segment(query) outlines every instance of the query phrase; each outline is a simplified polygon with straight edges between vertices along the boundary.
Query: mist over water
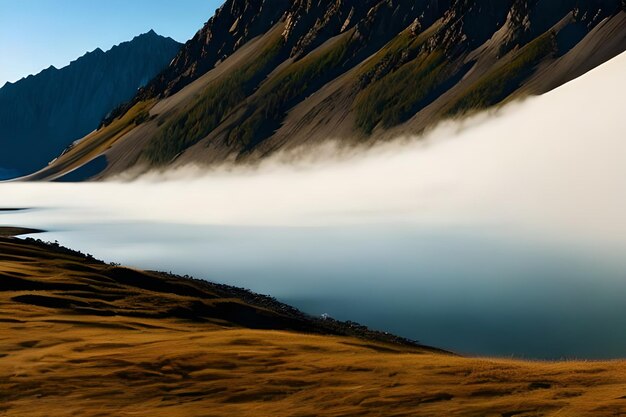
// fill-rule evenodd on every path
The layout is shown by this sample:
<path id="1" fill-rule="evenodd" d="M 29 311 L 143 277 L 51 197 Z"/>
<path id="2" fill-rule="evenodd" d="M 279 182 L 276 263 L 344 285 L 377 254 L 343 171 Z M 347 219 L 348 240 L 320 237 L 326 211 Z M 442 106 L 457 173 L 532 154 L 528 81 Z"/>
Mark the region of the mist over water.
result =
<path id="1" fill-rule="evenodd" d="M 463 353 L 548 358 L 571 357 L 623 357 L 626 352 L 626 262 L 622 258 L 626 245 L 626 146 L 623 115 L 625 91 L 626 54 L 549 94 L 511 105 L 494 114 L 482 114 L 465 121 L 445 123 L 423 138 L 406 138 L 365 151 L 343 152 L 330 145 L 301 153 L 294 163 L 292 155 L 280 155 L 256 168 L 204 169 L 193 167 L 100 183 L 0 183 L 0 207 L 33 207 L 26 211 L 0 214 L 0 223 L 50 230 L 41 237 L 87 252 L 100 258 L 144 268 L 166 270 L 245 287 L 275 296 L 312 314 L 327 313 L 336 318 L 349 319 Z"/>

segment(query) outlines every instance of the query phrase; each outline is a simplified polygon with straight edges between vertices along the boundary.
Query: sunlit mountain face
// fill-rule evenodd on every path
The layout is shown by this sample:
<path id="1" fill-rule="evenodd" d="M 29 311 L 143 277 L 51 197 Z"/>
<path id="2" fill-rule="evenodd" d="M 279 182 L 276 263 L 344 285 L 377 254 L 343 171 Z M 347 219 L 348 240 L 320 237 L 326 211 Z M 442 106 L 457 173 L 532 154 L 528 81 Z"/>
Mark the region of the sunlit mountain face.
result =
<path id="1" fill-rule="evenodd" d="M 32 179 L 57 179 L 82 166 L 86 168 L 70 179 L 107 178 L 128 170 L 141 171 L 194 164 L 257 163 L 272 154 L 334 140 L 348 146 L 377 143 L 401 136 L 420 134 L 443 121 L 524 97 L 545 93 L 585 73 L 626 49 L 626 15 L 620 0 L 542 2 L 496 1 L 348 1 L 312 2 L 230 0 L 184 45 L 168 67 L 130 100 L 107 117 L 102 128 Z M 99 163 L 89 163 L 104 154 Z"/>

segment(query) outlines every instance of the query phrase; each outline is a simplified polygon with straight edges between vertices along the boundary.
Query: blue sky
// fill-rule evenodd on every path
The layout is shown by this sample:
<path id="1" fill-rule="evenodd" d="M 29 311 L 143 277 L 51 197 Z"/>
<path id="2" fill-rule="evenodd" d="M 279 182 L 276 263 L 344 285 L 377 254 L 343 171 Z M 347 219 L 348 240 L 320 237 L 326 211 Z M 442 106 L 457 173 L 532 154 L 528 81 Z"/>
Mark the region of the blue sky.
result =
<path id="1" fill-rule="evenodd" d="M 105 1 L 91 0 L 0 0 L 0 87 L 7 81 L 13 82 L 27 75 L 36 73 L 52 65 L 59 68 L 87 52 L 99 47 L 104 50 L 152 29 L 162 35 L 171 37 L 180 42 L 186 41 L 212 16 L 223 0 L 109 0 Z"/>

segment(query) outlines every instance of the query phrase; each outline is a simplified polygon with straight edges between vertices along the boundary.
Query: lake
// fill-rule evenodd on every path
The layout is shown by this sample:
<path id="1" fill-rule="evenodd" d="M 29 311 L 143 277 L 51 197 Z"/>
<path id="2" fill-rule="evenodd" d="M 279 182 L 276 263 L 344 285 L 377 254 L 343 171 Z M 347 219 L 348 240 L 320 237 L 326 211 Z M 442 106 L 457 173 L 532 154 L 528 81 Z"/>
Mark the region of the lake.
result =
<path id="1" fill-rule="evenodd" d="M 626 283 L 623 265 L 598 262 L 594 257 L 553 247 L 514 242 L 470 229 L 419 228 L 409 224 L 399 224 L 321 227 L 245 227 L 131 222 L 79 223 L 76 218 L 48 223 L 48 217 L 59 218 L 63 208 L 2 212 L 0 223 L 47 228 L 51 232 L 38 236 L 89 253 L 102 259 L 142 268 L 170 271 L 243 287 L 274 296 L 311 314 L 327 314 L 338 319 L 357 321 L 377 329 L 388 331 L 432 345 L 467 354 L 509 356 L 528 358 L 605 358 L 622 357 L 626 351 Z"/>

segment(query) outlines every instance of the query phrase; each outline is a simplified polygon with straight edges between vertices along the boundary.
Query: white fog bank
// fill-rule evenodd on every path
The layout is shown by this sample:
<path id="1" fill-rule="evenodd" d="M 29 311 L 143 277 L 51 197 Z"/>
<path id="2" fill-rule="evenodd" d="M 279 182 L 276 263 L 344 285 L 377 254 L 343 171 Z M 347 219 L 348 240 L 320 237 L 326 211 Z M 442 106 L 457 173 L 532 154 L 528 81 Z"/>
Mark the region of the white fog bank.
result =
<path id="1" fill-rule="evenodd" d="M 65 208 L 61 211 L 48 211 L 40 218 L 41 226 L 55 222 L 146 221 L 209 225 L 312 226 L 349 224 L 410 223 L 429 226 L 490 226 L 507 233 L 519 233 L 616 244 L 626 244 L 626 126 L 626 53 L 548 94 L 510 105 L 496 114 L 483 114 L 462 122 L 445 123 L 420 140 L 404 138 L 349 157 L 325 158 L 311 154 L 308 162 L 292 165 L 270 160 L 258 169 L 203 170 L 195 166 L 159 174 L 150 174 L 129 183 L 120 181 L 76 184 L 50 183 L 9 183 L 0 185 L 0 207 L 38 207 Z M 316 151 L 332 157 L 333 150 L 325 147 Z M 31 212 L 27 217 L 31 226 L 36 226 Z"/>

